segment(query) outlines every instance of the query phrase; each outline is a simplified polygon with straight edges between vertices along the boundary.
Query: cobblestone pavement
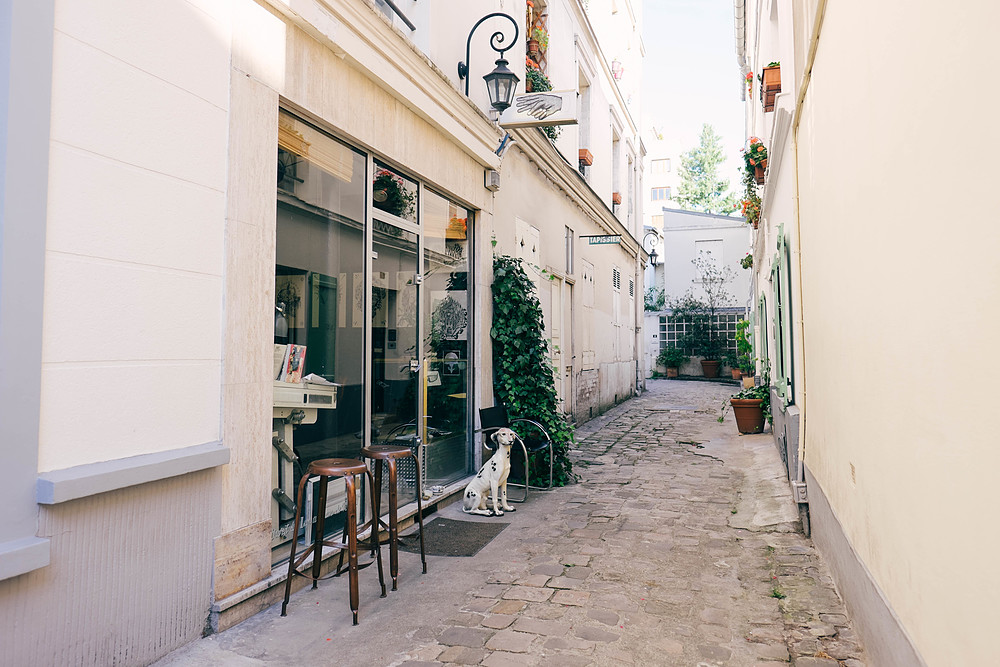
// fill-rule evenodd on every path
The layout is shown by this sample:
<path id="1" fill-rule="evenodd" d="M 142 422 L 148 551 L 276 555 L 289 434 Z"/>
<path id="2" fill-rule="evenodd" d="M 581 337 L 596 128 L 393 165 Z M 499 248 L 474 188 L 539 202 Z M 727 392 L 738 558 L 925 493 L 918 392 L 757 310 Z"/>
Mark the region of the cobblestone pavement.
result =
<path id="1" fill-rule="evenodd" d="M 274 607 L 228 631 L 171 654 L 162 665 L 278 664 L 429 665 L 542 665 L 547 666 L 624 665 L 733 666 L 864 667 L 866 658 L 826 569 L 808 539 L 798 532 L 798 519 L 770 434 L 737 436 L 731 410 L 722 424 L 717 419 L 733 388 L 719 383 L 651 381 L 649 391 L 579 428 L 573 458 L 581 483 L 552 491 L 534 493 L 517 511 L 499 518 L 469 517 L 453 504 L 440 513 L 461 520 L 510 521 L 510 525 L 474 558 L 429 558 L 429 574 L 420 576 L 418 556 L 401 554 L 400 590 L 379 601 L 373 585 L 362 584 L 362 625 L 350 628 L 342 586 L 333 585 L 293 595 L 288 618 L 281 619 Z"/>

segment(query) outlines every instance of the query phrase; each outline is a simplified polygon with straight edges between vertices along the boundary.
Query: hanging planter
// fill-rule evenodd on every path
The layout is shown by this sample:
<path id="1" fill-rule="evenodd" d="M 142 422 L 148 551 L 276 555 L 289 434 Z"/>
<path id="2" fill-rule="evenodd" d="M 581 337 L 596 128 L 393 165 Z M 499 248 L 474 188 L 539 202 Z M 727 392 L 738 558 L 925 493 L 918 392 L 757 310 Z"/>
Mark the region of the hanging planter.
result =
<path id="1" fill-rule="evenodd" d="M 540 55 L 539 44 L 538 40 L 534 39 L 528 39 L 527 42 L 527 54 L 537 61 Z"/>
<path id="2" fill-rule="evenodd" d="M 620 205 L 622 202 L 622 198 L 620 193 L 618 192 L 614 192 L 612 196 L 612 200 L 613 204 L 615 204 Z"/>
<path id="3" fill-rule="evenodd" d="M 771 62 L 768 66 L 764 68 L 761 77 L 761 98 L 763 106 L 765 112 L 770 112 L 774 110 L 776 95 L 781 92 L 780 63 L 776 62 Z"/>
<path id="4" fill-rule="evenodd" d="M 755 165 L 754 166 L 754 178 L 758 186 L 759 185 L 763 185 L 765 182 L 765 172 L 767 160 L 765 159 Z"/>
<path id="5" fill-rule="evenodd" d="M 593 163 L 593 154 L 587 149 L 579 149 L 579 162 L 581 166 L 591 166 Z"/>

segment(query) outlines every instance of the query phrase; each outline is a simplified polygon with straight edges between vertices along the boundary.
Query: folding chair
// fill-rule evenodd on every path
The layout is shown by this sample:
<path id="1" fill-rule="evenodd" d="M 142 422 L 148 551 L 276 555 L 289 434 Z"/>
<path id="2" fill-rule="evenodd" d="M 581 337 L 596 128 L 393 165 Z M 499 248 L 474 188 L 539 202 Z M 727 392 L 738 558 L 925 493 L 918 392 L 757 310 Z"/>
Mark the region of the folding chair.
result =
<path id="1" fill-rule="evenodd" d="M 519 499 L 507 498 L 513 502 L 523 502 L 527 500 L 529 488 L 543 489 L 552 488 L 554 476 L 553 451 L 552 439 L 544 428 L 539 422 L 526 418 L 509 418 L 505 406 L 500 405 L 492 407 L 479 409 L 481 431 L 484 435 L 484 446 L 491 450 L 493 449 L 491 435 L 499 429 L 505 427 L 510 428 L 519 424 L 528 426 L 520 429 L 524 434 L 518 433 L 524 456 L 525 484 L 520 484 L 508 482 L 508 486 L 524 486 L 525 492 L 523 498 Z M 546 450 L 548 448 L 550 467 L 550 479 L 547 487 L 530 487 L 530 478 L 529 455 Z"/>

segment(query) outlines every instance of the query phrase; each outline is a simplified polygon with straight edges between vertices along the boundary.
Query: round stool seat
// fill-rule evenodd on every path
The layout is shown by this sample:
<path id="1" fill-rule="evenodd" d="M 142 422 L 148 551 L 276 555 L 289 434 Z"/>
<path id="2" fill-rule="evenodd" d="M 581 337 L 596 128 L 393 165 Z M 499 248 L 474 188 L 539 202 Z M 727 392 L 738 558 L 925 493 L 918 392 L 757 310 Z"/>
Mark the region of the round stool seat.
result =
<path id="1" fill-rule="evenodd" d="M 329 459 L 321 459 L 313 461 L 308 465 L 307 475 L 340 476 L 364 474 L 367 470 L 367 466 L 361 460 L 341 458 L 331 458 Z"/>
<path id="2" fill-rule="evenodd" d="M 363 448 L 361 452 L 362 456 L 373 459 L 381 460 L 398 459 L 414 456 L 413 450 L 409 447 L 405 446 L 385 444 L 373 444 Z"/>

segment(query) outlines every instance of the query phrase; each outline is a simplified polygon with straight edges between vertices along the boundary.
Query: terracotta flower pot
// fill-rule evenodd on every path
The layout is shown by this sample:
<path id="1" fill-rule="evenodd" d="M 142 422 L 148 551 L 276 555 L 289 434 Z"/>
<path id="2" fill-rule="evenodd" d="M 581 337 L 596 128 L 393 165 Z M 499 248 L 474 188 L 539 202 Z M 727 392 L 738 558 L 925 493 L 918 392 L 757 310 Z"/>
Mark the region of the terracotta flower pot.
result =
<path id="1" fill-rule="evenodd" d="M 704 377 L 709 378 L 718 378 L 721 362 L 717 360 L 701 360 L 701 362 Z"/>
<path id="2" fill-rule="evenodd" d="M 781 93 L 780 67 L 765 67 L 762 74 L 761 99 L 764 112 L 770 112 L 774 110 L 776 94 Z"/>
<path id="3" fill-rule="evenodd" d="M 677 367 L 666 367 L 666 374 L 668 378 L 677 378 L 679 371 Z"/>
<path id="4" fill-rule="evenodd" d="M 765 181 L 765 163 L 759 163 L 754 166 L 754 176 L 755 180 L 758 185 L 763 185 Z"/>
<path id="5" fill-rule="evenodd" d="M 525 84 L 525 88 L 526 92 L 533 92 L 533 82 L 531 78 L 527 78 Z"/>
<path id="6" fill-rule="evenodd" d="M 538 41 L 534 39 L 528 39 L 527 42 L 527 52 L 532 58 L 532 59 L 537 61 L 539 56 L 539 48 L 540 46 Z"/>
<path id="7" fill-rule="evenodd" d="M 588 149 L 581 148 L 579 151 L 579 161 L 581 165 L 587 166 L 591 166 L 593 163 L 593 154 Z"/>
<path id="8" fill-rule="evenodd" d="M 742 375 L 741 371 L 737 368 L 731 368 L 731 373 L 732 379 L 737 380 L 741 379 Z"/>
<path id="9" fill-rule="evenodd" d="M 742 434 L 752 434 L 763 432 L 764 422 L 763 411 L 761 405 L 763 399 L 741 399 L 731 398 L 730 402 L 736 418 L 738 431 Z"/>

